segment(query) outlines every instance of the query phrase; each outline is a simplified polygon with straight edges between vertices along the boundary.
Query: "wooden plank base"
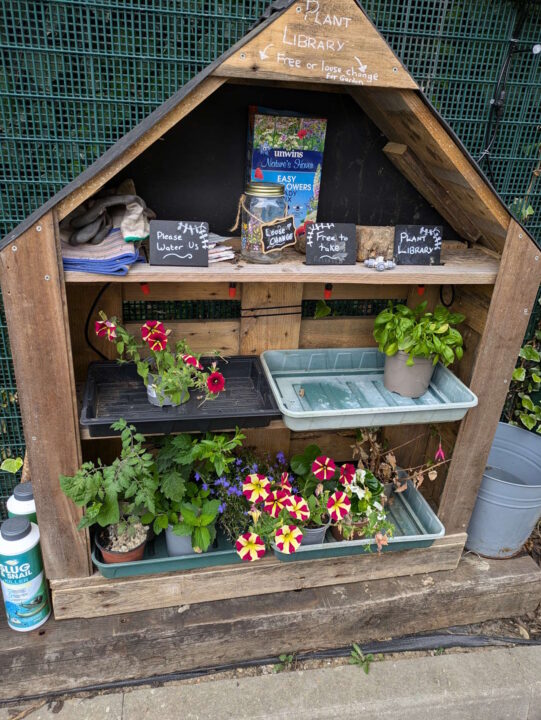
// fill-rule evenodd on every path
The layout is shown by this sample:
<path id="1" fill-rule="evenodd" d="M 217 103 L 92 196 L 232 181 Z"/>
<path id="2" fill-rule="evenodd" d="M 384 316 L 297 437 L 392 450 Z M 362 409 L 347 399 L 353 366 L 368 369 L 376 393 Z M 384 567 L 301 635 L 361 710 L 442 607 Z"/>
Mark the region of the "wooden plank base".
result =
<path id="1" fill-rule="evenodd" d="M 85 620 L 49 621 L 39 631 L 27 634 L 10 631 L 5 623 L 0 624 L 0 702 L 42 693 L 67 691 L 107 682 L 118 682 L 275 656 L 284 652 L 294 652 L 347 646 L 356 641 L 360 643 L 503 617 L 510 617 L 534 610 L 541 597 L 541 572 L 530 557 L 491 561 L 466 555 L 455 571 L 381 580 L 260 596 Z"/>
<path id="2" fill-rule="evenodd" d="M 82 579 L 57 580 L 51 583 L 55 618 L 59 619 L 98 617 L 115 614 L 251 596 L 345 583 L 456 569 L 466 538 L 464 533 L 438 539 L 431 547 L 383 554 L 371 553 L 324 560 L 281 562 L 270 555 L 257 562 L 158 575 L 138 576 L 115 580 L 104 578 L 98 574 Z"/>

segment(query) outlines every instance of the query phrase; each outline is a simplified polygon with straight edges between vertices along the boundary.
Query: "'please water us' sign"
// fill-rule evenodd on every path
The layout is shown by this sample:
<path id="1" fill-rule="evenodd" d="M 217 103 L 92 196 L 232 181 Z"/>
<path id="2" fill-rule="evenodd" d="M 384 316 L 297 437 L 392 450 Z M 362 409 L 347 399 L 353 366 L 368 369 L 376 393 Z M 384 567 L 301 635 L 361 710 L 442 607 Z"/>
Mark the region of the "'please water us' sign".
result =
<path id="1" fill-rule="evenodd" d="M 396 263 L 402 265 L 440 265 L 440 257 L 442 241 L 442 226 L 397 225 L 395 229 L 394 244 L 394 255 Z"/>
<path id="2" fill-rule="evenodd" d="M 150 253 L 150 265 L 157 265 L 203 267 L 208 267 L 208 236 L 209 228 L 207 223 L 196 221 L 173 221 L 151 220 L 150 225 L 149 245 Z"/>

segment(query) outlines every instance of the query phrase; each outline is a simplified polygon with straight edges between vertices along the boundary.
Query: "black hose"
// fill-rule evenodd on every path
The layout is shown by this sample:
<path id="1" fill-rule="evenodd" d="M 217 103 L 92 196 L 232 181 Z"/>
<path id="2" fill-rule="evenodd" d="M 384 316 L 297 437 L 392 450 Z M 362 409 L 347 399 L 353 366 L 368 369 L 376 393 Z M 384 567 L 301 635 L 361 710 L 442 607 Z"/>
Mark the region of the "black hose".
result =
<path id="1" fill-rule="evenodd" d="M 87 315 L 85 323 L 85 337 L 86 341 L 90 348 L 104 360 L 109 360 L 98 348 L 94 346 L 90 339 L 89 332 L 89 327 L 92 316 L 99 301 L 104 293 L 109 287 L 111 283 L 105 283 L 98 293 Z"/>

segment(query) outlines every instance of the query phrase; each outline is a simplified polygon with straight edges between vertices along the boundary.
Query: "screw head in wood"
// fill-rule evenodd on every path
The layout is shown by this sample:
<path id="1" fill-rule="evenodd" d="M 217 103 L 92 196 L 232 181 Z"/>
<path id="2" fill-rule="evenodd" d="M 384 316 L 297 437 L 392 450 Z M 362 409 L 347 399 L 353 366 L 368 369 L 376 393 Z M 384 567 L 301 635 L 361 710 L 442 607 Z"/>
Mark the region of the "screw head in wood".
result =
<path id="1" fill-rule="evenodd" d="M 50 280 L 50 276 L 46 274 L 44 277 L 45 280 L 48 281 Z"/>
<path id="2" fill-rule="evenodd" d="M 18 249 L 16 245 L 13 245 L 12 247 L 12 251 L 14 252 L 18 251 L 16 250 Z"/>
<path id="3" fill-rule="evenodd" d="M 393 67 L 393 72 L 396 73 L 398 72 L 398 67 Z"/>
<path id="4" fill-rule="evenodd" d="M 524 308 L 524 311 L 523 311 L 525 315 L 527 315 L 529 311 L 528 310 L 527 308 Z"/>
<path id="5" fill-rule="evenodd" d="M 246 58 L 246 53 L 242 52 L 240 54 L 240 58 L 241 60 L 245 60 Z"/>
<path id="6" fill-rule="evenodd" d="M 37 225 L 39 226 L 36 226 L 36 230 L 37 232 L 41 232 L 42 228 L 41 225 Z"/>

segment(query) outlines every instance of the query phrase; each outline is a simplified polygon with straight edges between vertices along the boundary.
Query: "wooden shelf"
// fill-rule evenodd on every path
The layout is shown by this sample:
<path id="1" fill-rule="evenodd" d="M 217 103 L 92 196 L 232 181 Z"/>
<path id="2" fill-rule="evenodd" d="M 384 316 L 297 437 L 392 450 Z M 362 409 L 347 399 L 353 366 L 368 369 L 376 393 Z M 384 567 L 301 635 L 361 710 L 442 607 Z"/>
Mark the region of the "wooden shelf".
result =
<path id="1" fill-rule="evenodd" d="M 273 265 L 254 264 L 239 260 L 218 263 L 207 268 L 190 268 L 163 266 L 153 266 L 141 263 L 134 265 L 126 276 L 102 275 L 69 271 L 64 274 L 67 283 L 86 283 L 111 282 L 116 283 L 181 282 L 185 283 L 222 282 L 308 283 L 321 282 L 329 283 L 385 285 L 408 284 L 423 284 L 427 285 L 454 284 L 491 285 L 495 283 L 499 267 L 499 260 L 478 249 L 464 249 L 448 248 L 444 247 L 442 258 L 443 264 L 439 266 L 400 266 L 390 271 L 378 272 L 359 263 L 353 266 L 306 266 L 297 251 L 287 251 L 284 261 Z"/>
<path id="2" fill-rule="evenodd" d="M 283 430 L 287 428 L 281 419 L 277 419 L 270 422 L 267 426 L 256 428 L 242 428 L 243 432 L 247 430 L 264 432 L 275 430 Z M 80 436 L 82 440 L 99 440 L 115 438 L 119 438 L 118 434 L 101 435 L 98 437 L 91 437 L 88 427 L 80 425 Z M 199 434 L 205 431 L 191 430 L 182 430 L 180 431 L 174 431 L 168 434 L 174 435 L 184 433 L 193 434 Z M 144 432 L 145 437 L 163 437 L 164 433 L 162 432 Z M 217 433 L 228 432 L 235 432 L 235 426 L 227 429 L 212 431 Z M 135 420 L 132 424 L 136 424 Z"/>

